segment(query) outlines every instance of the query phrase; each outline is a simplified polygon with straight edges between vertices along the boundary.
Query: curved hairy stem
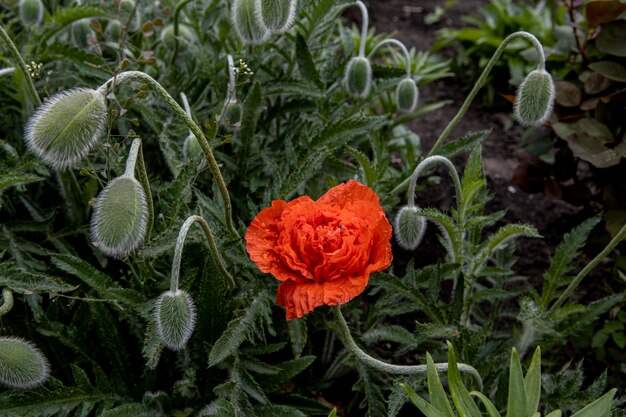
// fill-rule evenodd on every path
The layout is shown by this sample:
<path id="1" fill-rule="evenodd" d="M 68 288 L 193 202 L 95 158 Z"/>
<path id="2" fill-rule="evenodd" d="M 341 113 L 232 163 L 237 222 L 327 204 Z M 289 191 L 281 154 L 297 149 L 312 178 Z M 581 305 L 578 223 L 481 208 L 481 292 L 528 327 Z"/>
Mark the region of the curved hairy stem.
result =
<path id="1" fill-rule="evenodd" d="M 4 316 L 6 314 L 12 309 L 13 305 L 13 300 L 12 291 L 8 288 L 5 287 L 2 292 L 2 298 L 3 302 L 0 306 L 0 317 Z"/>
<path id="2" fill-rule="evenodd" d="M 501 44 L 497 49 L 487 64 L 485 68 L 464 102 L 458 112 L 441 134 L 430 151 L 427 156 L 436 154 L 442 144 L 465 114 L 479 91 L 487 82 L 487 78 L 500 56 L 511 41 L 518 38 L 522 38 L 528 40 L 536 50 L 538 54 L 538 60 L 537 69 L 545 69 L 545 57 L 542 45 L 535 36 L 527 32 L 520 31 L 512 34 L 505 38 Z"/>
<path id="3" fill-rule="evenodd" d="M 463 194 L 460 179 L 457 171 L 452 162 L 443 156 L 435 155 L 436 156 L 431 156 L 423 160 L 415 169 L 410 178 L 408 194 L 408 207 L 415 207 L 415 192 L 417 180 L 423 171 L 432 165 L 437 163 L 441 163 L 447 168 L 451 178 L 452 178 L 454 184 L 457 200 L 457 206 L 461 209 L 463 202 Z"/>
<path id="4" fill-rule="evenodd" d="M 179 24 L 179 17 L 182 10 L 191 0 L 182 0 L 176 5 L 173 16 L 174 34 L 174 48 L 171 60 L 170 59 L 170 64 L 173 64 L 175 62 L 178 52 L 178 46 Z"/>
<path id="5" fill-rule="evenodd" d="M 367 35 L 369 23 L 369 14 L 366 5 L 361 1 L 359 0 L 352 4 L 348 4 L 347 7 L 352 5 L 356 6 L 360 9 L 362 17 L 361 31 L 361 35 L 359 47 L 359 57 L 365 57 L 365 51 Z"/>
<path id="6" fill-rule="evenodd" d="M 556 301 L 550 308 L 548 312 L 551 314 L 563 304 L 567 298 L 571 296 L 583 279 L 626 237 L 626 224 L 625 224 L 603 250 L 590 261 L 576 276 L 562 293 Z"/>
<path id="7" fill-rule="evenodd" d="M 378 370 L 389 373 L 406 375 L 427 374 L 427 365 L 397 365 L 386 363 L 371 356 L 360 348 L 353 339 L 347 324 L 339 306 L 334 306 L 333 311 L 337 321 L 342 338 L 348 350 L 358 358 L 361 362 Z M 469 365 L 458 363 L 458 371 L 470 373 L 474 378 L 481 391 L 483 384 L 480 376 L 476 369 Z M 444 372 L 448 370 L 448 363 L 437 363 L 435 365 L 438 372 Z"/>
<path id="8" fill-rule="evenodd" d="M 144 191 L 148 208 L 148 218 L 146 226 L 146 240 L 148 240 L 153 226 L 154 218 L 154 207 L 150 184 L 143 156 L 141 139 L 135 138 L 129 152 L 126 169 L 124 175 L 130 176 L 134 177 L 135 167 L 137 168 L 138 180 Z M 129 167 L 131 163 L 132 158 L 132 171 L 129 171 Z"/>
<path id="9" fill-rule="evenodd" d="M 400 48 L 405 58 L 406 74 L 407 78 L 411 78 L 411 65 L 410 56 L 409 52 L 406 47 L 403 43 L 395 39 L 391 38 L 392 39 L 387 39 L 383 40 L 374 46 L 374 47 L 370 52 L 368 56 L 370 57 L 373 56 L 376 51 L 380 48 L 385 45 L 390 44 L 394 45 Z"/>
<path id="10" fill-rule="evenodd" d="M 0 23 L 0 37 L 6 44 L 9 48 L 10 53 L 16 62 L 22 73 L 27 84 L 28 90 L 33 100 L 34 104 L 38 107 L 42 104 L 41 100 L 36 90 L 33 82 L 29 72 L 25 63 L 21 55 L 12 40 L 7 33 L 2 25 Z"/>
<path id="11" fill-rule="evenodd" d="M 184 110 L 158 82 L 149 75 L 139 71 L 127 71 L 119 74 L 109 80 L 102 85 L 98 90 L 106 90 L 112 83 L 119 84 L 133 80 L 147 82 L 150 88 L 170 106 L 175 113 L 188 127 L 197 139 L 204 153 L 212 173 L 216 181 L 220 193 L 224 203 L 225 217 L 226 224 L 231 234 L 236 237 L 240 237 L 234 225 L 232 217 L 232 206 L 227 187 L 222 176 L 217 162 L 214 156 L 210 145 L 203 132 L 188 114 Z"/>
<path id="12" fill-rule="evenodd" d="M 200 216 L 196 215 L 192 215 L 182 224 L 176 243 L 174 257 L 172 263 L 170 291 L 177 292 L 179 285 L 180 267 L 185 240 L 190 227 L 194 223 L 198 223 L 204 231 L 208 243 L 211 256 L 215 264 L 226 279 L 228 286 L 233 290 L 236 286 L 234 279 L 226 269 L 223 259 L 217 247 L 214 236 L 208 223 Z"/>

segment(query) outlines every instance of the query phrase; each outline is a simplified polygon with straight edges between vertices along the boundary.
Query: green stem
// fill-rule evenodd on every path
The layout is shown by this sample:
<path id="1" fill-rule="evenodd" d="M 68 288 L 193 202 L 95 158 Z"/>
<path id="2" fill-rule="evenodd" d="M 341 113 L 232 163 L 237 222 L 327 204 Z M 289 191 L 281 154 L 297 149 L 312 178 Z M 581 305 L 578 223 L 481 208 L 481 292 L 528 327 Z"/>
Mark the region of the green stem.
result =
<path id="1" fill-rule="evenodd" d="M 624 224 L 620 230 L 601 252 L 592 259 L 576 276 L 562 293 L 556 301 L 550 308 L 548 312 L 550 314 L 554 313 L 576 289 L 582 280 L 621 242 L 626 236 L 626 224 Z"/>
<path id="2" fill-rule="evenodd" d="M 175 8 L 173 17 L 174 33 L 174 48 L 170 64 L 174 63 L 176 59 L 178 51 L 178 46 L 179 24 L 179 16 L 184 6 L 188 4 L 192 0 L 183 0 L 177 4 Z"/>
<path id="3" fill-rule="evenodd" d="M 226 279 L 228 286 L 232 289 L 236 288 L 236 284 L 234 279 L 226 269 L 224 263 L 223 259 L 218 249 L 214 236 L 208 223 L 201 216 L 195 215 L 191 215 L 182 225 L 177 238 L 172 266 L 170 292 L 177 292 L 179 285 L 180 267 L 184 245 L 188 231 L 192 224 L 196 222 L 201 226 L 206 236 L 210 251 L 211 256 L 216 266 Z"/>
<path id="4" fill-rule="evenodd" d="M 148 218 L 146 228 L 146 241 L 149 240 L 154 221 L 154 206 L 149 179 L 148 176 L 143 155 L 142 146 L 140 145 L 138 154 L 136 168 L 137 166 L 138 179 L 144 190 L 148 207 Z M 141 139 L 134 139 L 137 140 Z"/>
<path id="5" fill-rule="evenodd" d="M 368 55 L 368 57 L 372 57 L 375 52 L 381 47 L 387 44 L 392 44 L 400 48 L 403 54 L 405 59 L 406 75 L 407 78 L 411 78 L 411 66 L 410 55 L 405 45 L 401 42 L 395 39 L 391 38 L 392 39 L 387 39 L 383 40 L 377 44 L 373 48 Z"/>
<path id="6" fill-rule="evenodd" d="M 197 139 L 204 153 L 212 173 L 215 179 L 224 203 L 225 217 L 226 224 L 231 234 L 238 238 L 240 237 L 234 225 L 232 217 L 232 206 L 227 187 L 223 178 L 217 162 L 214 156 L 210 145 L 203 132 L 193 120 L 184 110 L 158 82 L 149 75 L 139 71 L 128 71 L 118 74 L 103 84 L 99 89 L 104 93 L 107 88 L 113 83 L 122 84 L 122 83 L 135 80 L 147 82 L 150 88 L 162 98 L 172 109 L 176 114 L 187 126 L 192 132 Z"/>
<path id="7" fill-rule="evenodd" d="M 353 5 L 357 6 L 360 9 L 362 16 L 361 35 L 359 49 L 359 57 L 365 57 L 365 51 L 369 21 L 369 16 L 368 11 L 366 5 L 362 1 L 358 0 Z"/>
<path id="8" fill-rule="evenodd" d="M 4 316 L 6 314 L 12 309 L 13 305 L 13 300 L 12 291 L 8 288 L 4 288 L 2 292 L 2 296 L 3 302 L 1 306 L 0 304 L 0 317 Z"/>
<path id="9" fill-rule="evenodd" d="M 352 337 L 351 333 L 339 306 L 334 306 L 333 310 L 337 323 L 339 326 L 340 334 L 348 350 L 358 358 L 361 362 L 378 370 L 392 374 L 410 375 L 421 374 L 426 374 L 427 370 L 427 365 L 396 365 L 387 363 L 377 359 L 364 352 L 356 343 Z M 482 380 L 476 369 L 469 365 L 459 363 L 458 366 L 459 371 L 468 373 L 472 375 L 480 389 L 483 387 Z M 446 372 L 448 369 L 448 363 L 437 363 L 435 366 L 438 372 Z"/>
<path id="10" fill-rule="evenodd" d="M 442 156 L 436 155 L 425 158 L 418 166 L 417 166 L 409 179 L 410 179 L 408 194 L 408 207 L 415 208 L 415 192 L 417 180 L 424 170 L 437 163 L 443 164 L 448 170 L 454 184 L 457 201 L 457 206 L 461 209 L 463 205 L 463 194 L 460 179 L 456 169 L 450 160 Z"/>
<path id="11" fill-rule="evenodd" d="M 542 45 L 535 36 L 527 32 L 520 31 L 512 34 L 505 38 L 489 61 L 476 83 L 458 112 L 441 134 L 426 157 L 436 153 L 455 127 L 463 117 L 479 91 L 486 83 L 488 76 L 506 47 L 513 40 L 517 38 L 523 38 L 531 42 L 533 46 L 537 51 L 538 55 L 538 60 L 537 69 L 545 69 L 545 57 Z"/>
<path id="12" fill-rule="evenodd" d="M 0 23 L 0 36 L 9 48 L 10 53 L 13 57 L 21 71 L 27 84 L 28 90 L 32 97 L 34 103 L 38 108 L 42 104 L 41 100 L 37 92 L 29 72 L 25 63 L 22 57 L 17 48 L 10 37 L 7 33 L 2 25 Z"/>

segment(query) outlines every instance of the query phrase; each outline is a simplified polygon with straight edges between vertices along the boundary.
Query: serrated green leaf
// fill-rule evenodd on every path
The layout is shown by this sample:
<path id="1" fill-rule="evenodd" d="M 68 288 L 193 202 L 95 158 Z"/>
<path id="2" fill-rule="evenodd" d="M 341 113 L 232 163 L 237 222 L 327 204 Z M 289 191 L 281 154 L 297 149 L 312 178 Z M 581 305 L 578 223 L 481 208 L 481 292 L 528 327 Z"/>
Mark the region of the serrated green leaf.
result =
<path id="1" fill-rule="evenodd" d="M 301 317 L 303 318 L 293 319 L 288 321 L 287 323 L 289 335 L 291 340 L 292 350 L 296 358 L 300 357 L 305 346 L 307 342 L 307 334 L 306 317 Z"/>
<path id="2" fill-rule="evenodd" d="M 475 132 L 471 132 L 441 147 L 438 153 L 439 154 L 449 159 L 464 151 L 465 151 L 481 143 L 491 134 L 492 129 L 483 130 Z"/>
<path id="3" fill-rule="evenodd" d="M 0 192 L 4 189 L 11 186 L 15 186 L 28 184 L 41 181 L 45 178 L 36 175 L 17 172 L 14 173 L 4 173 L 0 175 Z"/>
<path id="4" fill-rule="evenodd" d="M 72 291 L 79 287 L 64 283 L 56 277 L 39 272 L 27 271 L 20 267 L 13 261 L 0 262 L 0 287 L 7 287 L 18 293 L 45 292 L 56 293 L 63 293 Z"/>
<path id="5" fill-rule="evenodd" d="M 447 417 L 445 414 L 423 399 L 416 394 L 411 387 L 403 383 L 401 384 L 406 391 L 409 398 L 418 409 L 423 413 L 425 417 Z"/>
<path id="6" fill-rule="evenodd" d="M 139 403 L 127 403 L 106 411 L 99 415 L 99 417 L 155 417 L 155 411 L 151 410 L 144 405 Z"/>
<path id="7" fill-rule="evenodd" d="M 298 66 L 300 73 L 304 79 L 313 83 L 319 87 L 322 85 L 319 73 L 316 68 L 311 54 L 308 48 L 306 41 L 302 35 L 298 32 L 296 39 L 296 45 L 295 49 Z"/>
<path id="8" fill-rule="evenodd" d="M 256 408 L 258 417 L 307 417 L 304 413 L 295 408 L 283 405 L 269 405 L 265 406 L 261 406 Z"/>
<path id="9" fill-rule="evenodd" d="M 376 181 L 378 176 L 376 169 L 369 159 L 365 154 L 358 150 L 347 145 L 346 149 L 348 153 L 357 159 L 363 169 L 365 176 L 366 181 L 366 185 L 371 187 Z"/>

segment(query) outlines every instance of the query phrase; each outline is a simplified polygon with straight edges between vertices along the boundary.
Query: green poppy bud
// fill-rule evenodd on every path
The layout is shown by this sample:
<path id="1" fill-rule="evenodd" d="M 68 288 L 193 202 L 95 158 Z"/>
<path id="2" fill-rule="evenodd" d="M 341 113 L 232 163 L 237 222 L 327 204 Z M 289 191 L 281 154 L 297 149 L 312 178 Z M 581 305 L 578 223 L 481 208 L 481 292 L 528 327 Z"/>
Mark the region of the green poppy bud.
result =
<path id="1" fill-rule="evenodd" d="M 73 166 L 86 156 L 94 145 L 104 132 L 107 118 L 106 103 L 103 92 L 91 89 L 77 88 L 54 95 L 39 108 L 29 120 L 25 128 L 25 140 L 28 148 L 55 169 L 63 169 Z"/>
<path id="2" fill-rule="evenodd" d="M 118 43 L 122 33 L 122 23 L 118 20 L 110 20 L 107 25 L 105 32 L 105 38 L 110 42 Z"/>
<path id="3" fill-rule="evenodd" d="M 90 19 L 80 19 L 72 24 L 71 29 L 72 37 L 76 45 L 81 48 L 86 50 L 90 49 L 89 38 L 91 37 L 95 37 L 95 33 L 90 25 Z"/>
<path id="4" fill-rule="evenodd" d="M 195 36 L 191 28 L 185 25 L 179 24 L 178 29 L 178 37 L 175 36 L 175 29 L 174 25 L 169 25 L 165 27 L 161 33 L 161 40 L 165 47 L 169 50 L 173 50 L 175 47 L 175 42 L 177 39 L 178 49 L 180 51 L 185 51 L 195 40 Z"/>
<path id="5" fill-rule="evenodd" d="M 259 4 L 256 0 L 234 0 L 232 7 L 232 17 L 231 15 L 232 24 L 239 37 L 246 43 L 253 44 L 258 44 L 263 42 L 268 37 L 269 33 L 267 29 L 261 24 Z"/>
<path id="6" fill-rule="evenodd" d="M 129 176 L 124 175 L 111 181 L 98 196 L 90 224 L 90 234 L 94 245 L 107 255 L 121 259 L 126 257 L 142 245 L 145 237 L 148 217 L 148 207 L 144 189 L 137 180 Z"/>
<path id="7" fill-rule="evenodd" d="M 422 216 L 420 216 L 418 208 L 405 206 L 398 213 L 395 220 L 395 233 L 397 241 L 401 247 L 407 250 L 414 250 L 420 243 L 425 233 L 426 227 L 426 219 Z"/>
<path id="8" fill-rule="evenodd" d="M 185 162 L 189 162 L 193 161 L 197 162 L 204 158 L 204 154 L 199 142 L 196 137 L 192 134 L 188 135 L 183 144 L 183 158 Z"/>
<path id="9" fill-rule="evenodd" d="M 282 33 L 289 29 L 295 18 L 297 6 L 297 0 L 260 0 L 258 6 L 260 14 L 260 20 L 264 27 L 269 31 L 275 33 Z"/>
<path id="10" fill-rule="evenodd" d="M 118 9 L 119 11 L 126 14 L 130 14 L 135 6 L 135 1 L 133 0 L 122 0 L 119 2 Z"/>
<path id="11" fill-rule="evenodd" d="M 407 77 L 400 81 L 397 87 L 396 92 L 396 100 L 398 109 L 403 112 L 412 112 L 416 107 L 418 102 L 419 94 L 417 86 L 415 82 L 412 78 Z"/>
<path id="12" fill-rule="evenodd" d="M 39 25 L 43 22 L 44 14 L 44 6 L 42 0 L 21 0 L 19 7 L 19 15 L 22 22 L 25 26 L 35 26 Z"/>
<path id="13" fill-rule="evenodd" d="M 0 337 L 0 383 L 12 388 L 22 388 L 26 389 L 33 388 L 45 382 L 49 374 L 49 367 L 48 362 L 44 355 L 31 343 L 15 337 Z"/>
<path id="14" fill-rule="evenodd" d="M 543 124 L 550 116 L 552 111 L 555 94 L 555 89 L 553 80 L 550 74 L 543 70 L 533 70 L 527 76 L 520 85 L 517 92 L 514 110 L 515 117 L 522 125 L 529 126 Z"/>
<path id="15" fill-rule="evenodd" d="M 165 346 L 173 350 L 178 350 L 183 349 L 192 334 L 195 326 L 196 315 L 195 306 L 191 297 L 186 291 L 181 290 L 163 292 L 156 301 L 154 311 L 154 317 L 157 333 L 163 344 Z"/>
<path id="16" fill-rule="evenodd" d="M 367 58 L 358 56 L 359 57 L 353 57 L 349 62 L 346 68 L 345 83 L 347 89 L 350 94 L 359 97 L 366 97 L 369 93 L 372 81 L 372 72 L 370 62 Z"/>

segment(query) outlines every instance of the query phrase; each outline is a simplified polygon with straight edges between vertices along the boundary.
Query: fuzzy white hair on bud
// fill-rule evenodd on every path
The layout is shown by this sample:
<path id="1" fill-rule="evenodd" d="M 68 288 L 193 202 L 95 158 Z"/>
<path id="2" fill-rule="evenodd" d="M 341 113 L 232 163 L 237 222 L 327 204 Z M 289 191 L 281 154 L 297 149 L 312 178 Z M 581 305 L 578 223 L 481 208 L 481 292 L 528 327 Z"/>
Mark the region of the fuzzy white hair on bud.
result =
<path id="1" fill-rule="evenodd" d="M 177 289 L 164 292 L 158 298 L 155 304 L 154 311 L 154 317 L 157 333 L 163 345 L 173 350 L 181 350 L 185 346 L 192 334 L 195 326 L 196 316 L 195 305 L 190 295 L 184 290 Z"/>
<path id="2" fill-rule="evenodd" d="M 21 0 L 19 6 L 19 15 L 22 22 L 25 26 L 35 26 L 39 25 L 43 22 L 44 14 L 44 6 L 42 0 Z"/>
<path id="3" fill-rule="evenodd" d="M 273 33 L 282 33 L 288 30 L 292 25 L 296 15 L 297 5 L 297 0 L 258 0 L 257 11 L 261 24 L 269 31 Z"/>
<path id="4" fill-rule="evenodd" d="M 139 182 L 131 176 L 124 175 L 111 181 L 98 196 L 90 224 L 90 235 L 94 245 L 107 255 L 121 259 L 125 258 L 141 246 L 145 237 L 149 211 L 145 191 Z"/>
<path id="5" fill-rule="evenodd" d="M 542 69 L 537 69 L 530 72 L 521 83 L 516 94 L 516 100 L 514 108 L 514 114 L 517 120 L 524 126 L 535 126 L 543 124 L 550 116 L 552 112 L 555 95 L 555 88 L 553 80 L 550 74 Z"/>
<path id="6" fill-rule="evenodd" d="M 419 93 L 418 88 L 415 82 L 412 78 L 407 77 L 401 80 L 397 87 L 396 92 L 396 102 L 397 106 L 400 111 L 409 113 L 413 111 L 416 107 L 419 99 Z"/>
<path id="7" fill-rule="evenodd" d="M 414 250 L 421 242 L 425 233 L 426 227 L 426 219 L 420 215 L 418 207 L 414 207 L 404 206 L 398 213 L 395 220 L 395 233 L 397 241 L 401 247 L 407 250 Z"/>
<path id="8" fill-rule="evenodd" d="M 370 62 L 367 58 L 360 56 L 352 57 L 347 65 L 344 82 L 348 92 L 352 95 L 360 97 L 366 97 L 369 93 L 372 81 L 372 71 Z"/>
<path id="9" fill-rule="evenodd" d="M 245 43 L 252 44 L 259 44 L 266 40 L 270 33 L 263 25 L 260 18 L 259 4 L 257 0 L 234 0 L 232 7 L 232 13 L 231 17 L 233 26 L 238 35 Z"/>
<path id="10" fill-rule="evenodd" d="M 34 153 L 55 169 L 63 169 L 74 166 L 86 156 L 105 131 L 107 116 L 106 101 L 103 93 L 96 90 L 81 88 L 76 88 L 54 95 L 39 108 L 28 121 L 25 128 L 25 142 L 30 151 Z"/>
<path id="11" fill-rule="evenodd" d="M 12 388 L 28 389 L 33 388 L 42 384 L 46 381 L 49 375 L 49 365 L 47 360 L 38 348 L 31 343 L 20 338 L 12 337 L 0 337 L 0 383 Z"/>

